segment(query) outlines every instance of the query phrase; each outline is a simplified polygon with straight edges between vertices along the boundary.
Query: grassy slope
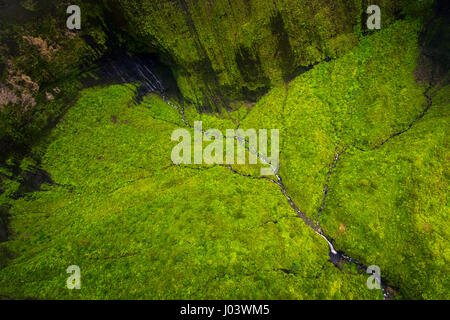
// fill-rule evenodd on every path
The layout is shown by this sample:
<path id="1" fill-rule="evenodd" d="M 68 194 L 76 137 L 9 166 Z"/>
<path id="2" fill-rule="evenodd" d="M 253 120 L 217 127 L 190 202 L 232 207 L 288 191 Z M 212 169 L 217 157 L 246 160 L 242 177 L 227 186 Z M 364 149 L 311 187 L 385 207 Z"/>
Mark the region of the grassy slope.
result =
<path id="1" fill-rule="evenodd" d="M 284 179 L 287 188 L 302 210 L 313 218 L 323 198 L 323 185 L 338 145 L 340 152 L 345 148 L 369 148 L 376 145 L 394 133 L 406 127 L 425 108 L 424 87 L 416 85 L 413 74 L 418 53 L 417 44 L 418 23 L 398 22 L 388 29 L 384 29 L 370 37 L 364 39 L 357 48 L 338 60 L 321 64 L 312 70 L 298 77 L 285 88 L 274 89 L 254 107 L 254 111 L 247 116 L 240 126 L 244 128 L 281 128 L 281 149 L 280 172 Z"/>
<path id="2" fill-rule="evenodd" d="M 89 89 L 54 132 L 53 141 L 44 155 L 44 167 L 60 185 L 13 202 L 12 215 L 13 240 L 2 245 L 19 256 L 0 272 L 0 294 L 16 297 L 103 298 L 380 298 L 380 292 L 366 290 L 364 276 L 351 276 L 327 263 L 327 245 L 297 219 L 276 186 L 264 181 L 241 177 L 222 167 L 211 167 L 200 170 L 170 166 L 170 132 L 182 124 L 177 113 L 155 97 L 149 97 L 142 106 L 130 106 L 131 94 L 125 87 L 117 86 L 103 89 Z M 428 114 L 409 131 L 375 151 L 357 153 L 357 148 L 369 149 L 409 124 L 424 108 L 424 86 L 415 85 L 413 74 L 417 53 L 417 23 L 402 21 L 362 41 L 358 48 L 337 61 L 319 65 L 284 87 L 275 88 L 258 102 L 247 115 L 241 110 L 236 112 L 242 128 L 279 128 L 281 132 L 281 157 L 280 172 L 293 199 L 308 216 L 314 217 L 322 199 L 322 189 L 336 146 L 347 148 L 330 182 L 330 192 L 321 221 L 323 228 L 336 239 L 338 246 L 368 264 L 378 264 L 391 282 L 401 287 L 401 297 L 446 297 L 445 272 L 445 194 L 447 182 L 441 156 L 449 149 L 444 146 L 445 121 L 443 117 L 448 97 L 448 87 L 441 90 Z M 83 289 L 78 292 L 65 290 L 65 267 L 77 263 L 82 269 Z M 203 114 L 204 127 L 233 128 L 232 121 Z M 257 175 L 255 168 L 240 166 L 240 170 Z M 273 270 L 279 268 L 294 270 L 296 276 Z M 190 121 L 201 118 L 191 110 L 186 116 Z M 116 124 L 111 121 L 111 115 L 117 116 Z"/>
<path id="3" fill-rule="evenodd" d="M 18 256 L 5 268 L 0 271 L 0 295 L 18 298 L 28 297 L 37 298 L 346 298 L 377 297 L 377 293 L 364 289 L 365 278 L 341 273 L 327 262 L 327 246 L 298 220 L 294 218 L 284 198 L 269 182 L 243 178 L 222 167 L 212 167 L 201 170 L 170 166 L 171 132 L 177 126 L 150 116 L 176 120 L 174 112 L 154 97 L 147 103 L 152 109 L 130 105 L 132 94 L 126 87 L 114 86 L 109 88 L 86 90 L 75 107 L 71 109 L 54 132 L 54 139 L 44 155 L 44 167 L 61 186 L 47 186 L 47 191 L 35 193 L 14 202 L 11 225 L 16 235 L 5 245 Z M 82 272 L 82 290 L 72 291 L 65 288 L 66 268 L 73 264 L 80 265 Z M 279 268 L 295 270 L 297 276 L 284 274 Z M 111 121 L 112 115 L 117 117 L 116 124 Z M 278 220 L 276 224 L 267 221 Z"/>
<path id="4" fill-rule="evenodd" d="M 448 299 L 450 252 L 447 245 L 449 237 L 448 218 L 448 166 L 445 161 L 449 156 L 448 134 L 450 87 L 445 87 L 433 96 L 433 104 L 428 113 L 409 130 L 400 136 L 394 138 L 379 149 L 365 152 L 357 151 L 345 155 L 331 183 L 328 204 L 324 211 L 323 222 L 326 229 L 336 240 L 338 246 L 346 248 L 347 252 L 363 260 L 367 263 L 379 265 L 386 278 L 401 289 L 402 296 L 406 298 L 421 298 Z"/>
<path id="5" fill-rule="evenodd" d="M 401 288 L 401 296 L 409 298 L 448 297 L 444 274 L 448 253 L 444 246 L 447 239 L 445 217 L 448 213 L 446 193 L 448 186 L 448 168 L 443 164 L 448 148 L 444 139 L 448 124 L 443 111 L 448 105 L 448 87 L 441 89 L 426 117 L 415 124 L 410 132 L 394 139 L 378 150 L 365 153 L 357 150 L 369 150 L 377 146 L 392 135 L 407 128 L 426 109 L 425 86 L 416 83 L 414 76 L 418 54 L 417 42 L 418 24 L 413 22 L 399 22 L 391 27 L 363 40 L 357 48 L 342 58 L 332 62 L 318 65 L 315 69 L 297 78 L 286 88 L 274 89 L 258 103 L 240 125 L 245 128 L 257 127 L 280 128 L 282 141 L 280 173 L 290 194 L 302 211 L 314 219 L 322 201 L 324 184 L 337 147 L 339 152 L 343 154 L 330 184 L 328 199 L 320 224 L 336 241 L 338 247 L 350 253 L 365 264 L 379 264 L 390 283 Z M 363 157 L 354 163 L 355 153 Z M 404 142 L 402 146 L 397 144 L 396 139 Z M 428 220 L 434 221 L 433 228 Z"/>

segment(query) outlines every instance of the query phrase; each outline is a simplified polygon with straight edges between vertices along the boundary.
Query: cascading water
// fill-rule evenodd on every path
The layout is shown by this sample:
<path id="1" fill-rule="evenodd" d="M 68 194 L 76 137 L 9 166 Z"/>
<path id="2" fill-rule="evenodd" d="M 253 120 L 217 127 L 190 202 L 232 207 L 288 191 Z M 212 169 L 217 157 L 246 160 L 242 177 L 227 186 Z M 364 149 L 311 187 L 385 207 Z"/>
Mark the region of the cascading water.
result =
<path id="1" fill-rule="evenodd" d="M 108 82 L 113 83 L 127 84 L 128 83 L 138 83 L 139 85 L 136 94 L 136 100 L 139 102 L 147 93 L 155 92 L 164 95 L 167 89 L 163 84 L 162 75 L 162 71 L 158 72 L 154 70 L 162 67 L 153 58 L 149 57 L 129 56 L 125 54 L 122 54 L 117 56 L 104 59 L 98 63 L 99 68 L 95 73 L 97 78 L 102 79 L 102 83 Z"/>

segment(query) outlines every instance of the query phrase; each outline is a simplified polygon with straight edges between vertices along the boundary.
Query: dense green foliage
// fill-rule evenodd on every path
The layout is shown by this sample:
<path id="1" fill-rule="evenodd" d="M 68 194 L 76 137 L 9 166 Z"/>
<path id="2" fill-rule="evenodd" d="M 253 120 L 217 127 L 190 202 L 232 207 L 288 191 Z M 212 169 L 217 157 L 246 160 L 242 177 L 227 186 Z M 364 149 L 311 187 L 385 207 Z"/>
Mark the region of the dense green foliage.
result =
<path id="1" fill-rule="evenodd" d="M 169 158 L 174 143 L 169 140 L 174 128 L 185 127 L 178 112 L 155 95 L 148 96 L 137 106 L 132 103 L 134 86 L 113 86 L 85 90 L 79 100 L 41 145 L 41 167 L 50 173 L 55 183 L 17 200 L 8 198 L 19 185 L 13 183 L 1 197 L 3 202 L 10 204 L 12 239 L 0 245 L 4 267 L 0 272 L 0 296 L 19 298 L 357 298 L 382 298 L 380 291 L 366 290 L 364 277 L 340 271 L 327 261 L 327 244 L 295 215 L 276 185 L 268 181 L 242 177 L 221 166 L 174 166 Z M 448 174 L 442 160 L 448 157 L 448 87 L 428 93 L 434 97 L 430 110 L 407 131 L 378 148 L 371 150 L 391 135 L 408 127 L 426 108 L 425 86 L 416 84 L 413 73 L 416 68 L 418 23 L 404 21 L 363 40 L 358 47 L 336 61 L 321 64 L 285 86 L 276 87 L 253 107 L 244 106 L 221 117 L 197 113 L 194 108 L 186 109 L 187 121 L 202 120 L 204 128 L 279 128 L 282 132 L 280 172 L 289 192 L 302 211 L 313 219 L 323 197 L 323 185 L 336 148 L 345 151 L 331 179 L 328 199 L 320 220 L 322 226 L 336 241 L 336 246 L 367 264 L 378 264 L 387 280 L 400 289 L 399 298 L 448 298 L 448 285 L 445 281 L 449 256 L 445 244 L 448 237 L 446 197 Z M 66 268 L 73 264 L 81 266 L 83 290 L 73 291 L 65 289 Z M 235 169 L 257 176 L 256 168 L 235 165 Z M 23 162 L 21 166 L 34 165 L 31 159 Z"/>
<path id="2" fill-rule="evenodd" d="M 337 150 L 342 155 L 331 181 L 327 203 L 321 220 L 322 228 L 336 240 L 336 245 L 366 264 L 378 264 L 392 285 L 399 287 L 405 298 L 448 298 L 448 281 L 445 281 L 449 256 L 445 246 L 448 230 L 445 218 L 448 214 L 447 200 L 448 170 L 444 163 L 448 155 L 448 145 L 444 138 L 448 133 L 449 87 L 442 88 L 433 100 L 429 113 L 402 136 L 371 152 L 393 134 L 408 129 L 427 107 L 426 85 L 415 84 L 414 73 L 419 53 L 417 47 L 417 24 L 401 22 L 362 41 L 359 47 L 338 60 L 320 66 L 296 79 L 284 90 L 274 91 L 255 107 L 276 112 L 274 116 L 262 116 L 258 112 L 248 115 L 244 122 L 247 127 L 270 127 L 282 123 L 283 127 L 280 172 L 290 194 L 303 212 L 315 219 L 323 197 L 323 185 Z M 276 102 L 269 108 L 264 107 L 265 101 Z"/>
<path id="3" fill-rule="evenodd" d="M 43 158 L 43 166 L 60 186 L 47 186 L 45 191 L 34 193 L 13 203 L 11 225 L 15 233 L 14 239 L 2 244 L 18 256 L 5 268 L 0 271 L 0 295 L 18 298 L 305 298 L 375 298 L 380 294 L 365 289 L 365 277 L 342 273 L 327 261 L 327 247 L 315 233 L 293 217 L 289 206 L 271 182 L 247 179 L 233 174 L 225 167 L 193 168 L 173 166 L 170 159 L 170 133 L 178 126 L 153 118 L 163 102 L 152 99 L 152 111 L 142 106 L 130 106 L 133 92 L 126 87 L 114 86 L 109 88 L 86 90 L 75 107 L 71 109 L 53 133 L 52 141 Z M 82 291 L 65 289 L 66 268 L 73 264 L 80 265 L 82 272 Z M 164 120 L 175 116 L 165 105 L 167 112 L 159 115 Z M 277 269 L 292 269 L 297 275 L 288 275 Z M 113 115 L 118 121 L 110 121 Z"/>
<path id="4" fill-rule="evenodd" d="M 379 265 L 393 285 L 398 286 L 405 298 L 438 299 L 449 299 L 449 282 L 447 274 L 449 270 L 450 252 L 447 245 L 449 237 L 448 216 L 448 200 L 447 196 L 449 176 L 448 167 L 444 160 L 449 158 L 448 138 L 449 133 L 450 87 L 446 87 L 437 92 L 432 92 L 433 103 L 427 114 L 408 131 L 375 150 L 350 152 L 344 155 L 335 176 L 332 178 L 328 203 L 323 215 L 323 225 L 336 240 L 337 246 L 346 248 L 347 252 L 355 257 L 364 259 L 366 263 Z"/>
<path id="5" fill-rule="evenodd" d="M 369 38 L 363 40 L 357 48 L 338 60 L 321 64 L 312 70 L 298 77 L 285 88 L 275 89 L 258 103 L 241 124 L 242 128 L 279 128 L 281 123 L 282 132 L 280 173 L 285 179 L 286 185 L 303 210 L 313 216 L 322 201 L 323 184 L 337 148 L 339 152 L 346 148 L 370 148 L 381 142 L 392 134 L 406 127 L 425 108 L 424 87 L 416 86 L 413 73 L 418 55 L 417 42 L 417 23 L 396 23 L 390 30 L 383 30 Z"/>
<path id="6" fill-rule="evenodd" d="M 116 1 L 107 10 L 120 8 L 131 24 L 138 26 L 130 37 L 151 39 L 153 49 L 166 53 L 184 97 L 193 104 L 185 104 L 185 118 L 190 123 L 201 119 L 204 128 L 280 129 L 280 171 L 287 193 L 306 216 L 318 223 L 326 235 L 332 237 L 335 247 L 366 265 L 378 265 L 386 282 L 397 289 L 396 298 L 422 299 L 449 298 L 448 182 L 450 86 L 440 83 L 433 87 L 416 79 L 420 53 L 418 42 L 423 20 L 412 18 L 426 3 L 413 4 L 408 18 L 394 22 L 392 17 L 402 6 L 402 2 L 391 7 L 386 0 L 386 23 L 380 31 L 364 36 L 359 28 L 362 8 L 359 1 L 272 2 L 254 0 L 233 2 L 169 1 Z M 147 298 L 226 299 L 382 299 L 381 290 L 367 290 L 366 275 L 355 274 L 355 266 L 345 266 L 341 271 L 328 261 L 328 243 L 298 218 L 275 183 L 259 178 L 259 165 L 232 165 L 233 169 L 250 177 L 242 176 L 224 166 L 174 165 L 170 157 L 174 144 L 170 138 L 174 129 L 186 127 L 179 112 L 155 94 L 147 95 L 138 105 L 133 100 L 136 87 L 132 84 L 87 88 L 50 133 L 34 145 L 28 156 L 10 154 L 0 172 L 2 179 L 0 198 L 0 223 L 9 220 L 9 240 L 0 244 L 0 298 L 115 299 Z M 40 167 L 53 178 L 34 192 L 24 189 L 25 175 L 17 178 L 17 170 L 26 174 Z M 67 266 L 80 265 L 82 276 L 82 290 L 66 289 Z M 218 106 L 228 99 L 235 100 L 232 108 L 221 113 L 199 113 L 194 104 Z M 58 116 L 64 104 L 57 100 L 38 103 L 37 109 Z M 327 55 L 336 59 L 320 64 L 286 83 L 298 68 L 323 60 Z M 238 100 L 258 97 L 260 88 L 274 87 L 254 104 Z M 8 124 L 1 128 L 9 134 L 24 134 Z M 67 82 L 67 92 L 74 91 L 79 78 Z M 0 126 L 14 118 L 4 114 Z M 43 128 L 47 117 L 36 123 L 36 128 Z M 325 184 L 329 193 L 323 203 Z M 302 22 L 302 29 L 291 27 Z M 339 152 L 339 162 L 333 162 Z"/>

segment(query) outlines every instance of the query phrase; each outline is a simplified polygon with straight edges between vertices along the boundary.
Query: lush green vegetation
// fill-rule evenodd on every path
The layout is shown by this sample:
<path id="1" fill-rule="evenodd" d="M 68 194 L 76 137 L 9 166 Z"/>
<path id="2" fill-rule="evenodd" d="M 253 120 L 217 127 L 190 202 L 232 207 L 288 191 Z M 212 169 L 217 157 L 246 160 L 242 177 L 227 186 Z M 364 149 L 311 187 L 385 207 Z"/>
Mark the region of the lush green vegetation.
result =
<path id="1" fill-rule="evenodd" d="M 392 134 L 406 127 L 425 107 L 424 86 L 415 85 L 414 72 L 418 55 L 417 42 L 418 23 L 399 22 L 387 30 L 383 30 L 369 38 L 363 40 L 357 48 L 338 60 L 321 64 L 312 70 L 298 77 L 285 88 L 275 89 L 258 103 L 241 124 L 241 127 L 279 128 L 281 123 L 282 135 L 280 173 L 285 179 L 286 186 L 304 211 L 314 216 L 322 201 L 324 181 L 335 154 L 336 146 L 341 153 L 343 149 L 370 148 L 381 142 Z"/>
<path id="2" fill-rule="evenodd" d="M 335 4 L 336 15 L 329 21 L 327 6 L 299 1 L 295 9 L 290 1 L 276 3 L 284 24 L 281 35 L 258 23 L 274 13 L 273 6 L 256 0 L 229 6 L 226 1 L 217 1 L 212 5 L 186 1 L 184 11 L 168 2 L 119 2 L 126 15 L 139 26 L 136 36 L 151 36 L 163 52 L 168 52 L 179 69 L 173 69 L 184 98 L 200 105 L 213 96 L 241 99 L 238 87 L 253 92 L 272 85 L 272 89 L 254 104 L 235 101 L 233 110 L 220 113 L 201 113 L 192 105 L 186 105 L 185 115 L 189 123 L 202 119 L 204 128 L 280 129 L 280 171 L 286 190 L 301 211 L 319 223 L 324 232 L 334 239 L 336 248 L 367 265 L 379 265 L 386 281 L 397 289 L 396 297 L 418 299 L 449 298 L 448 199 L 448 134 L 450 87 L 420 82 L 415 78 L 420 53 L 418 42 L 423 20 L 411 18 L 421 3 L 411 7 L 408 19 L 388 22 L 381 30 L 364 37 L 356 24 L 361 9 L 357 1 Z M 296 215 L 275 183 L 259 178 L 259 166 L 233 165 L 233 169 L 251 176 L 247 178 L 222 166 L 173 165 L 170 156 L 174 143 L 170 138 L 174 129 L 186 127 L 179 112 L 155 94 L 147 95 L 139 105 L 134 102 L 135 85 L 96 87 L 83 90 L 74 106 L 70 108 L 51 132 L 37 143 L 26 158 L 11 154 L 0 171 L 1 177 L 14 177 L 17 163 L 23 173 L 39 168 L 48 172 L 53 180 L 34 192 L 24 192 L 21 178 L 2 180 L 0 199 L 0 222 L 9 218 L 10 240 L 0 243 L 0 298 L 117 299 L 147 298 L 274 299 L 383 299 L 382 291 L 366 289 L 366 275 L 357 274 L 354 265 L 340 270 L 328 262 L 328 244 Z M 79 265 L 82 273 L 82 290 L 67 290 L 68 265 Z M 287 70 L 320 61 L 329 56 L 337 59 L 321 63 L 287 83 Z M 247 69 L 239 67 L 238 51 L 247 62 L 249 49 L 260 61 Z M 336 30 L 329 24 L 342 15 L 348 20 Z M 290 26 L 304 20 L 305 28 L 293 34 Z M 328 193 L 322 213 L 318 216 L 327 183 Z M 336 168 L 329 174 L 336 152 L 340 154 Z M 294 39 L 308 39 L 310 46 L 293 43 Z M 4 125 L 13 135 L 14 126 Z M 148 23 L 137 23 L 146 15 Z M 199 39 L 191 37 L 194 28 Z M 39 104 L 46 111 L 54 108 Z M 274 50 L 281 55 L 272 59 Z M 300 10 L 307 5 L 311 12 Z"/>
<path id="3" fill-rule="evenodd" d="M 379 265 L 393 285 L 398 286 L 405 298 L 439 299 L 449 299 L 449 280 L 447 276 L 450 253 L 447 245 L 449 237 L 448 216 L 448 200 L 447 196 L 449 175 L 448 166 L 445 161 L 449 156 L 448 136 L 449 132 L 450 88 L 446 87 L 437 92 L 432 92 L 433 103 L 427 114 L 408 131 L 390 141 L 378 149 L 367 151 L 353 151 L 344 155 L 339 167 L 331 182 L 329 199 L 323 215 L 323 225 L 335 239 L 338 247 L 345 247 L 348 253 L 358 258 L 363 258 L 366 263 Z"/>
<path id="4" fill-rule="evenodd" d="M 84 90 L 81 98 L 52 133 L 51 142 L 43 157 L 43 167 L 50 172 L 58 186 L 46 186 L 44 191 L 34 193 L 13 202 L 11 227 L 15 232 L 14 238 L 2 245 L 18 256 L 0 271 L 0 295 L 20 298 L 316 298 L 376 298 L 380 293 L 365 289 L 365 277 L 343 273 L 327 262 L 328 250 L 320 238 L 293 216 L 289 206 L 281 194 L 270 182 L 243 178 L 220 166 L 197 168 L 172 165 L 170 158 L 170 135 L 176 125 L 151 118 L 176 119 L 171 109 L 161 110 L 162 102 L 153 97 L 151 111 L 142 105 L 132 106 L 132 91 L 122 86 Z M 66 268 L 73 264 L 80 265 L 82 272 L 82 291 L 65 289 Z M 279 269 L 290 269 L 297 275 L 288 275 Z"/>

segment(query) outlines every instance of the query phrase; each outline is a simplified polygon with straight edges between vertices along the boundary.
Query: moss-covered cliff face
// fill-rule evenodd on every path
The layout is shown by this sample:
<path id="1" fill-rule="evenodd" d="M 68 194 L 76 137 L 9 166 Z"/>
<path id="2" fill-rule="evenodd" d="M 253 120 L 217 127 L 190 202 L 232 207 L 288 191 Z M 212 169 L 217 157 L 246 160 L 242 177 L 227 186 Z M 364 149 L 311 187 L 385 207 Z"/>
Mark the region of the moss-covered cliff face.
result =
<path id="1" fill-rule="evenodd" d="M 29 149 L 32 144 L 42 136 L 44 130 L 56 122 L 68 106 L 73 95 L 79 88 L 80 74 L 96 60 L 108 51 L 107 37 L 102 27 L 102 3 L 84 2 L 82 30 L 70 30 L 66 27 L 67 5 L 57 0 L 37 0 L 21 1 L 5 0 L 0 2 L 0 147 L 0 163 L 2 163 L 11 152 L 22 152 Z"/>
<path id="2" fill-rule="evenodd" d="M 172 67 L 183 96 L 201 108 L 216 110 L 225 106 L 230 100 L 241 99 L 254 99 L 267 90 L 269 86 L 279 83 L 292 77 L 308 66 L 328 58 L 334 58 L 343 54 L 357 43 L 358 37 L 364 30 L 367 17 L 366 10 L 369 4 L 361 0 L 286 0 L 278 1 L 256 0 L 221 0 L 209 1 L 187 0 L 169 0 L 155 1 L 145 0 L 108 1 L 109 7 L 126 16 L 129 31 L 142 41 L 147 41 L 148 45 L 155 46 Z M 369 3 L 379 5 L 382 9 L 382 24 L 386 26 L 404 9 L 408 1 L 395 1 L 377 0 Z"/>
<path id="3" fill-rule="evenodd" d="M 170 67 L 184 98 L 200 110 L 213 111 L 225 110 L 235 100 L 255 101 L 271 87 L 294 77 L 311 65 L 328 58 L 340 56 L 355 45 L 365 30 L 367 0 L 332 1 L 285 0 L 281 1 L 251 0 L 225 0 L 205 1 L 189 0 L 163 1 L 133 0 L 107 0 L 71 1 L 81 7 L 82 30 L 71 31 L 66 28 L 67 5 L 58 0 L 30 0 L 21 2 L 5 0 L 0 3 L 0 145 L 3 150 L 16 150 L 18 144 L 29 146 L 33 143 L 33 137 L 41 136 L 42 130 L 59 117 L 68 104 L 67 99 L 76 89 L 76 83 L 83 66 L 91 66 L 95 60 L 117 48 L 132 53 L 154 53 Z M 407 6 L 407 0 L 396 1 L 378 0 L 370 2 L 381 6 L 383 27 L 391 24 Z"/>

